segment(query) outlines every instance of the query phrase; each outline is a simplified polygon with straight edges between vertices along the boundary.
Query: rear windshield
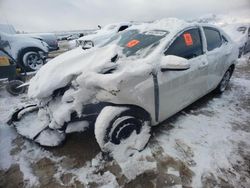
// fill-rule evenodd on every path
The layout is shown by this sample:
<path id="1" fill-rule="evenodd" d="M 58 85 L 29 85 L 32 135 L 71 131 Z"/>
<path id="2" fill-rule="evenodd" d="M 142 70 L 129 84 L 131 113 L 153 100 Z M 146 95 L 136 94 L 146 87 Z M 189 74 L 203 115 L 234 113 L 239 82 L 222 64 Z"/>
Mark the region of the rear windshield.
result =
<path id="1" fill-rule="evenodd" d="M 168 31 L 160 30 L 153 30 L 140 32 L 139 30 L 129 30 L 117 35 L 105 44 L 102 46 L 104 46 L 111 43 L 115 43 L 122 48 L 122 52 L 125 56 L 142 55 L 140 54 L 147 55 L 154 50 L 154 48 L 159 44 L 161 39 L 165 37 L 169 32 Z"/>

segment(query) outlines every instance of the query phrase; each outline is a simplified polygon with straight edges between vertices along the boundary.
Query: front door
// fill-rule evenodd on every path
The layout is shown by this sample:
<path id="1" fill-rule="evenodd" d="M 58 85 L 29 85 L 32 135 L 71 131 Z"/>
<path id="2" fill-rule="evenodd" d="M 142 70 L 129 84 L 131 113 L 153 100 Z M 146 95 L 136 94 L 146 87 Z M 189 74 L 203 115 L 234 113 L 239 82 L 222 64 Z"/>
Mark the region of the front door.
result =
<path id="1" fill-rule="evenodd" d="M 158 71 L 159 96 L 159 121 L 162 121 L 167 118 L 179 111 L 199 98 L 207 92 L 208 62 L 206 56 L 203 52 L 202 45 L 202 40 L 201 33 L 199 28 L 193 28 L 185 31 L 180 34 L 169 47 L 165 52 L 164 55 L 173 55 L 185 58 L 189 60 L 190 66 L 189 70 L 177 71 L 164 71 L 166 72 Z"/>

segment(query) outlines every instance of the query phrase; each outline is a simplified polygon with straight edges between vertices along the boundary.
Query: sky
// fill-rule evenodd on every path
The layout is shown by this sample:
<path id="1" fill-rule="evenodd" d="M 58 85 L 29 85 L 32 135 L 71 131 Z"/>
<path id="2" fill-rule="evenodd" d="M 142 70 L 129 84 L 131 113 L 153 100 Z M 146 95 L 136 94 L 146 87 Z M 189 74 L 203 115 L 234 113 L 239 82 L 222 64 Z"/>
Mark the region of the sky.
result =
<path id="1" fill-rule="evenodd" d="M 231 12 L 238 13 L 246 9 L 250 9 L 250 0 L 0 0 L 0 23 L 11 24 L 19 31 L 34 32 L 57 31 L 89 29 L 93 29 L 97 28 L 97 25 L 105 25 L 111 23 L 125 21 L 149 21 L 166 17 L 175 17 L 183 19 L 191 19 L 208 14 L 222 14 Z"/>

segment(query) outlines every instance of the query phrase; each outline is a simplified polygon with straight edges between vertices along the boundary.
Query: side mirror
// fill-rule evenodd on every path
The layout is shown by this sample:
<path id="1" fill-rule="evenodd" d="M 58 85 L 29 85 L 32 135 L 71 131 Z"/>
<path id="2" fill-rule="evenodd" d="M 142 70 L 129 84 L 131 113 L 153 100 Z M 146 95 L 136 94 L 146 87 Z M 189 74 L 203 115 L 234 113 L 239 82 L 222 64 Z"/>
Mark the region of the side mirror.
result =
<path id="1" fill-rule="evenodd" d="M 160 67 L 162 72 L 167 71 L 179 71 L 186 70 L 190 68 L 190 65 L 187 59 L 180 57 L 172 55 L 168 55 L 163 57 L 162 58 L 160 63 Z"/>
<path id="2" fill-rule="evenodd" d="M 82 47 L 83 50 L 86 50 L 91 48 L 94 47 L 94 42 L 90 40 L 84 40 L 86 41 L 79 42 Z"/>

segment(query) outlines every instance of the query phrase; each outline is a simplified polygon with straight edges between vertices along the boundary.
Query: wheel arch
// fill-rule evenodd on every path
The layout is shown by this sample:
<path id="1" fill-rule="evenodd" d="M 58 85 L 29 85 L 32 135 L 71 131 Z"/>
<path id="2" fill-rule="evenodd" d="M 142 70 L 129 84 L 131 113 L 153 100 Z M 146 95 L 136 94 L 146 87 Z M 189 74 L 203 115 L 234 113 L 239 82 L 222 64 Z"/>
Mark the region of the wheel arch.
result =
<path id="1" fill-rule="evenodd" d="M 37 51 L 35 52 L 42 51 L 44 53 L 46 53 L 44 50 L 38 47 L 28 47 L 20 49 L 17 56 L 17 60 L 19 63 L 23 63 L 23 59 L 22 61 L 23 56 L 26 52 L 33 51 Z"/>
<path id="2" fill-rule="evenodd" d="M 121 107 L 127 107 L 129 108 L 136 113 L 139 113 L 145 117 L 145 119 L 151 122 L 152 119 L 150 118 L 152 118 L 149 112 L 145 109 L 137 105 L 129 104 L 121 104 L 107 103 L 102 109 L 106 107 L 106 106 Z"/>

